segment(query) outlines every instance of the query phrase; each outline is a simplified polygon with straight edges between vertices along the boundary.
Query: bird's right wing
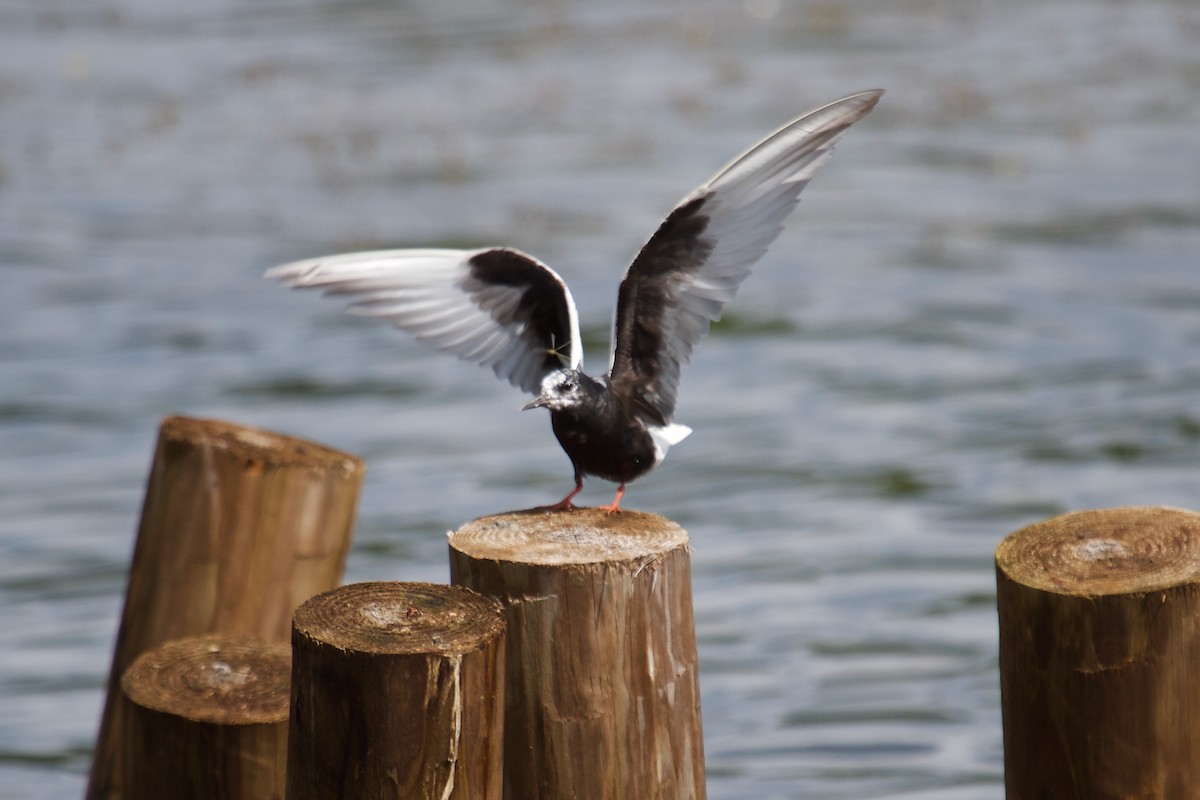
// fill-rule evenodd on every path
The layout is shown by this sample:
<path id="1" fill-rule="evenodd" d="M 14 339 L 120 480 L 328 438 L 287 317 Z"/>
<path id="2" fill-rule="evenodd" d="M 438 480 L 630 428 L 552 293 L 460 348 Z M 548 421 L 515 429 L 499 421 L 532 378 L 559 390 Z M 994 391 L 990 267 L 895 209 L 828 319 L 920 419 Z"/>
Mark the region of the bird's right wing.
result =
<path id="1" fill-rule="evenodd" d="M 883 92 L 878 90 L 854 94 L 800 116 L 751 147 L 679 203 L 635 258 L 620 287 L 614 331 L 611 377 L 614 388 L 632 394 L 667 422 L 674 412 L 681 367 L 689 361 L 694 346 L 722 312 L 754 265 L 780 233 L 785 219 L 797 205 L 801 192 L 848 128 L 874 108 Z"/>
<path id="2" fill-rule="evenodd" d="M 350 313 L 382 318 L 440 349 L 492 369 L 497 376 L 530 393 L 537 394 L 543 375 L 566 364 L 578 370 L 583 360 L 575 305 L 566 284 L 549 267 L 521 252 L 501 247 L 471 251 L 428 249 L 361 252 L 300 261 L 274 267 L 264 274 L 294 288 L 322 288 L 326 294 L 348 296 Z"/>

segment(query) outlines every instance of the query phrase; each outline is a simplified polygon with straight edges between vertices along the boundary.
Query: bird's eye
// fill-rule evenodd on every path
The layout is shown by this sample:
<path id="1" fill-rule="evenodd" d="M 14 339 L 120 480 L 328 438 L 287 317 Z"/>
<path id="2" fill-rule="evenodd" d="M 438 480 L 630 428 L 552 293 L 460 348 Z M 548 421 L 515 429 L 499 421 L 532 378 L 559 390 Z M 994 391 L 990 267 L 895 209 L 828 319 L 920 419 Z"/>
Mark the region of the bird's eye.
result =
<path id="1" fill-rule="evenodd" d="M 563 380 L 559 385 L 559 390 L 565 392 L 572 391 L 575 387 L 575 383 L 570 380 Z"/>

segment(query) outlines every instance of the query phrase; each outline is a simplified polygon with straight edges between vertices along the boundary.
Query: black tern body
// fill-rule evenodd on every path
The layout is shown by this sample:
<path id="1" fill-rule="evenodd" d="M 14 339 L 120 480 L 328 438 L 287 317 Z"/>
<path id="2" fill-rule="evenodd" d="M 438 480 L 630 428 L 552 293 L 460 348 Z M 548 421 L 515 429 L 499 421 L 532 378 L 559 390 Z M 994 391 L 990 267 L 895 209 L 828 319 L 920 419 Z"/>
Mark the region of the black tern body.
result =
<path id="1" fill-rule="evenodd" d="M 363 252 L 300 261 L 272 268 L 265 274 L 295 288 L 317 288 L 349 298 L 351 313 L 382 318 L 440 349 L 492 369 L 497 376 L 535 396 L 523 409 L 547 408 L 554 433 L 574 467 L 575 488 L 548 510 L 568 510 L 589 474 L 619 484 L 609 511 L 618 513 L 626 484 L 653 469 L 691 430 L 673 421 L 681 368 L 768 246 L 776 239 L 803 190 L 846 130 L 873 108 L 884 92 L 875 90 L 848 96 L 798 117 L 750 148 L 683 199 L 670 213 L 634 259 L 619 287 L 609 372 L 597 379 L 582 373 L 582 352 L 576 308 L 566 283 L 546 265 L 519 251 L 501 247 L 472 250 L 421 249 Z"/>

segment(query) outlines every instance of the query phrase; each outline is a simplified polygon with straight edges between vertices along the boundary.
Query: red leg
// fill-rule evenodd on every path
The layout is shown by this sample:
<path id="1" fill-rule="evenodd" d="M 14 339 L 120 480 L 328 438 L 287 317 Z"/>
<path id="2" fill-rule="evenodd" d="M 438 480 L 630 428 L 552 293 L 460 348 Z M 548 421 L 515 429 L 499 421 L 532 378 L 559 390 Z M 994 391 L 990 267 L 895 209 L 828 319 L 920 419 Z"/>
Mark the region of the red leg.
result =
<path id="1" fill-rule="evenodd" d="M 571 501 L 577 495 L 581 492 L 583 484 L 582 475 L 576 473 L 576 485 L 561 501 L 551 506 L 547 507 L 546 511 L 564 511 L 576 508 Z"/>
<path id="2" fill-rule="evenodd" d="M 611 514 L 616 513 L 620 513 L 621 510 L 619 504 L 625 492 L 625 485 L 622 481 L 618 488 L 613 502 L 609 505 L 599 507 L 603 510 Z"/>

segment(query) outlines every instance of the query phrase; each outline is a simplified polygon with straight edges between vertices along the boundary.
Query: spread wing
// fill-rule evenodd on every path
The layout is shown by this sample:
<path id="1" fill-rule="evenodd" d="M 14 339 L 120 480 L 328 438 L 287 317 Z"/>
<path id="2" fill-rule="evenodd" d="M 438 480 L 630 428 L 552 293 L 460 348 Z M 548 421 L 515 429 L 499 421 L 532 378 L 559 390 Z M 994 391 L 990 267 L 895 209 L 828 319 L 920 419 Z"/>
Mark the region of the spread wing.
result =
<path id="1" fill-rule="evenodd" d="M 731 162 L 678 204 L 635 258 L 620 286 L 613 336 L 613 351 L 610 377 L 614 390 L 633 394 L 646 409 L 666 423 L 674 413 L 681 367 L 688 362 L 694 346 L 719 316 L 753 266 L 780 233 L 784 221 L 798 203 L 801 192 L 849 126 L 867 114 L 884 94 L 880 90 L 858 93 L 812 111 L 784 125 Z"/>
<path id="2" fill-rule="evenodd" d="M 440 349 L 492 369 L 497 376 L 530 393 L 537 394 L 543 375 L 566 364 L 578 370 L 583 360 L 575 305 L 565 282 L 548 267 L 528 255 L 508 248 L 474 250 L 403 250 L 363 252 L 295 262 L 270 269 L 265 276 L 295 288 L 323 288 L 326 294 L 348 296 L 350 313 L 382 318 Z"/>

